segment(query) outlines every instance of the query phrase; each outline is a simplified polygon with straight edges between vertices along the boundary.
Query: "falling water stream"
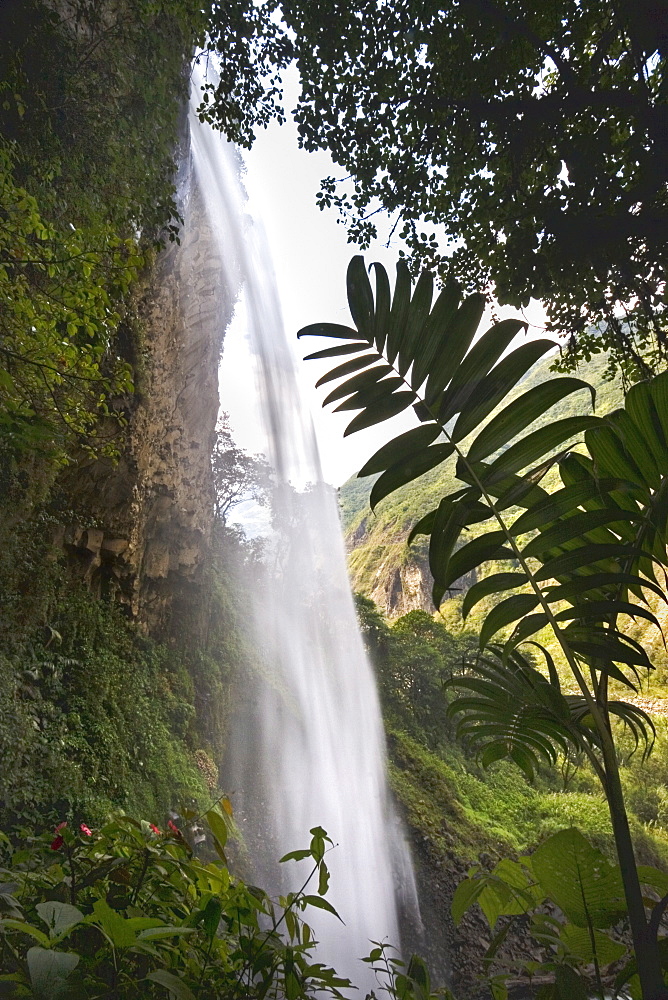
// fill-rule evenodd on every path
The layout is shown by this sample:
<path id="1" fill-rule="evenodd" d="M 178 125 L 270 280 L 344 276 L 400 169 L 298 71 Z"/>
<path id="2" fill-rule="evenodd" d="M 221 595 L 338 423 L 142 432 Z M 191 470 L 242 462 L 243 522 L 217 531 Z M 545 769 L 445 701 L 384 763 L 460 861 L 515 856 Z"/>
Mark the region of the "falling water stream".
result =
<path id="1" fill-rule="evenodd" d="M 271 510 L 266 514 L 261 579 L 253 580 L 254 606 L 247 609 L 257 654 L 253 676 L 243 678 L 226 773 L 236 807 L 243 816 L 258 878 L 272 891 L 299 887 L 309 862 L 274 864 L 284 853 L 308 845 L 311 827 L 323 826 L 336 846 L 326 856 L 332 874 L 328 897 L 345 923 L 322 911 L 308 911 L 320 945 L 318 956 L 362 988 L 371 986 L 369 969 L 358 960 L 369 951 L 371 940 L 399 944 L 400 918 L 419 921 L 412 868 L 403 830 L 394 808 L 386 783 L 384 734 L 375 682 L 360 635 L 349 585 L 335 490 L 323 483 L 313 429 L 300 401 L 294 363 L 282 327 L 280 307 L 264 240 L 244 210 L 244 193 L 239 178 L 239 159 L 235 149 L 191 113 L 192 162 L 195 178 L 224 271 L 219 280 L 243 284 L 247 335 L 227 333 L 241 338 L 254 379 L 245 398 L 243 420 L 254 422 L 262 432 L 263 448 L 272 470 Z"/>

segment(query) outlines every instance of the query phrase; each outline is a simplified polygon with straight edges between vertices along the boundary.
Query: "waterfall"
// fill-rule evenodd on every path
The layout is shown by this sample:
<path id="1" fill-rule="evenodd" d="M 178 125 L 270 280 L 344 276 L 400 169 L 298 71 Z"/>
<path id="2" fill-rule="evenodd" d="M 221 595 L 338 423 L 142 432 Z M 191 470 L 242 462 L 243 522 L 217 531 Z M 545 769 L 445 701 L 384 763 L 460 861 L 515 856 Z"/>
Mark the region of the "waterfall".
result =
<path id="1" fill-rule="evenodd" d="M 245 368 L 252 367 L 255 379 L 245 394 L 243 419 L 257 426 L 272 471 L 271 510 L 265 517 L 263 579 L 253 581 L 254 607 L 247 609 L 257 655 L 253 677 L 242 678 L 239 710 L 233 724 L 227 775 L 261 884 L 273 892 L 299 888 L 309 862 L 273 864 L 283 853 L 309 845 L 311 827 L 323 826 L 336 846 L 326 855 L 332 882 L 327 896 L 345 923 L 322 911 L 309 910 L 307 915 L 321 944 L 317 956 L 362 988 L 373 987 L 370 970 L 358 960 L 370 951 L 370 939 L 399 945 L 400 910 L 419 921 L 409 851 L 387 787 L 384 732 L 374 677 L 362 643 L 349 584 L 335 491 L 323 483 L 314 432 L 300 402 L 294 363 L 282 328 L 280 307 L 266 248 L 256 225 L 245 215 L 237 152 L 191 112 L 191 136 L 194 176 L 223 268 L 243 285 L 248 340 L 238 330 L 230 350 L 247 351 Z"/>

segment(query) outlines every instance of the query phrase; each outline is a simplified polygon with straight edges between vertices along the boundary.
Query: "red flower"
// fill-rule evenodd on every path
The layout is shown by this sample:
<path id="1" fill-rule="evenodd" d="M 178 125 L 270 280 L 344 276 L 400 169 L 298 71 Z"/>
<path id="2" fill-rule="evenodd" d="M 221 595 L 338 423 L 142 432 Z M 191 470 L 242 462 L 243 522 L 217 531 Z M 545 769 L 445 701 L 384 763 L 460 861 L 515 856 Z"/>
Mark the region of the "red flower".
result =
<path id="1" fill-rule="evenodd" d="M 176 836 L 181 837 L 181 832 L 177 826 L 169 819 L 168 824 L 169 830 Z"/>
<path id="2" fill-rule="evenodd" d="M 81 832 L 87 836 L 92 836 L 92 832 L 87 825 L 86 825 L 82 823 L 80 827 Z"/>
<path id="3" fill-rule="evenodd" d="M 149 824 L 151 829 L 156 835 L 160 836 L 162 835 L 160 830 L 155 824 L 151 823 Z"/>
<path id="4" fill-rule="evenodd" d="M 52 850 L 59 850 L 62 846 L 64 842 L 63 836 L 58 832 L 67 827 L 67 821 L 63 821 L 56 826 L 54 832 L 57 834 L 50 846 Z"/>

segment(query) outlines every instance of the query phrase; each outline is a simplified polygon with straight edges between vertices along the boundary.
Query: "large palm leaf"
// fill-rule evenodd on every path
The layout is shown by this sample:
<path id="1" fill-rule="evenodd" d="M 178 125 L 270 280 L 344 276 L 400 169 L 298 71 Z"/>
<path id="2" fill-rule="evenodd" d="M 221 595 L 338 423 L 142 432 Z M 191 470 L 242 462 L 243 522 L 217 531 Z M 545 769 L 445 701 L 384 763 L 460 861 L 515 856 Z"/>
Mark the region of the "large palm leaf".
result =
<path id="1" fill-rule="evenodd" d="M 457 580 L 476 569 L 483 578 L 466 594 L 463 610 L 466 616 L 481 599 L 494 602 L 481 625 L 480 646 L 484 648 L 502 631 L 512 630 L 506 645 L 506 660 L 518 644 L 551 624 L 577 677 L 587 668 L 597 693 L 606 691 L 609 677 L 632 688 L 638 685 L 639 670 L 652 668 L 644 649 L 619 627 L 619 616 L 630 615 L 659 624 L 652 608 L 637 602 L 649 592 L 663 598 L 653 565 L 665 562 L 666 508 L 661 470 L 667 471 L 668 389 L 659 379 L 650 387 L 635 387 L 626 409 L 604 419 L 584 414 L 537 426 L 537 420 L 562 399 L 584 389 L 594 400 L 594 389 L 581 379 L 562 376 L 517 392 L 510 403 L 505 398 L 537 362 L 555 348 L 553 341 L 542 339 L 513 345 L 524 324 L 518 320 L 503 320 L 478 336 L 485 300 L 480 294 L 464 298 L 450 282 L 433 302 L 432 277 L 423 273 L 413 290 L 408 268 L 400 261 L 393 295 L 383 266 L 375 264 L 375 297 L 362 257 L 353 257 L 348 270 L 348 295 L 355 328 L 323 323 L 301 329 L 299 336 L 317 335 L 347 342 L 308 357 L 337 357 L 343 350 L 356 356 L 335 368 L 318 383 L 337 383 L 324 402 L 338 402 L 337 409 L 357 411 L 345 434 L 382 422 L 413 405 L 421 424 L 380 448 L 358 475 L 380 474 L 371 491 L 372 508 L 394 491 L 455 455 L 461 486 L 414 526 L 409 542 L 419 533 L 429 535 L 429 558 L 436 606 Z M 539 484 L 552 465 L 558 464 L 563 487 L 550 495 Z M 515 569 L 485 575 L 500 559 L 513 559 Z M 575 455 L 571 448 L 583 435 L 591 457 Z M 489 522 L 482 534 L 469 529 Z"/>

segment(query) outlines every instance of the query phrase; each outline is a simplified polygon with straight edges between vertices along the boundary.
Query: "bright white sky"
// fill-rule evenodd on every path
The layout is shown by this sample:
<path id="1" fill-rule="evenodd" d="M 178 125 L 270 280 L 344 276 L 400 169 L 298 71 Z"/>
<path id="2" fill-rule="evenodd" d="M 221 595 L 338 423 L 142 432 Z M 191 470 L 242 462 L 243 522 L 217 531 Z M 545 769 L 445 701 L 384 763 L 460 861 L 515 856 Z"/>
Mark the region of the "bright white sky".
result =
<path id="1" fill-rule="evenodd" d="M 350 324 L 345 287 L 346 269 L 351 256 L 359 251 L 347 242 L 345 227 L 337 223 L 338 213 L 334 210 L 319 211 L 314 203 L 320 180 L 327 175 L 341 176 L 326 152 L 309 153 L 298 147 L 296 126 L 289 116 L 284 126 L 274 124 L 259 134 L 251 151 L 244 153 L 247 169 L 245 184 L 249 197 L 248 212 L 263 224 L 273 260 L 287 337 L 298 363 L 298 371 L 305 403 L 311 411 L 319 444 L 325 481 L 338 487 L 359 469 L 375 450 L 396 434 L 416 424 L 411 412 L 343 439 L 343 431 L 355 413 L 348 412 L 337 414 L 322 409 L 321 402 L 331 386 L 316 391 L 313 383 L 337 361 L 301 362 L 304 355 L 329 345 L 322 339 L 308 337 L 297 342 L 296 333 L 300 328 L 314 322 L 335 322 Z M 396 237 L 388 250 L 381 241 L 364 254 L 367 262 L 380 261 L 385 265 L 392 283 L 400 242 Z M 235 409 L 233 400 L 225 398 L 235 390 L 222 373 L 222 409 Z M 296 76 L 288 77 L 286 89 L 286 107 L 294 107 L 297 85 Z M 538 323 L 542 322 L 541 310 L 533 310 Z M 246 447 L 243 432 L 238 442 Z"/>

